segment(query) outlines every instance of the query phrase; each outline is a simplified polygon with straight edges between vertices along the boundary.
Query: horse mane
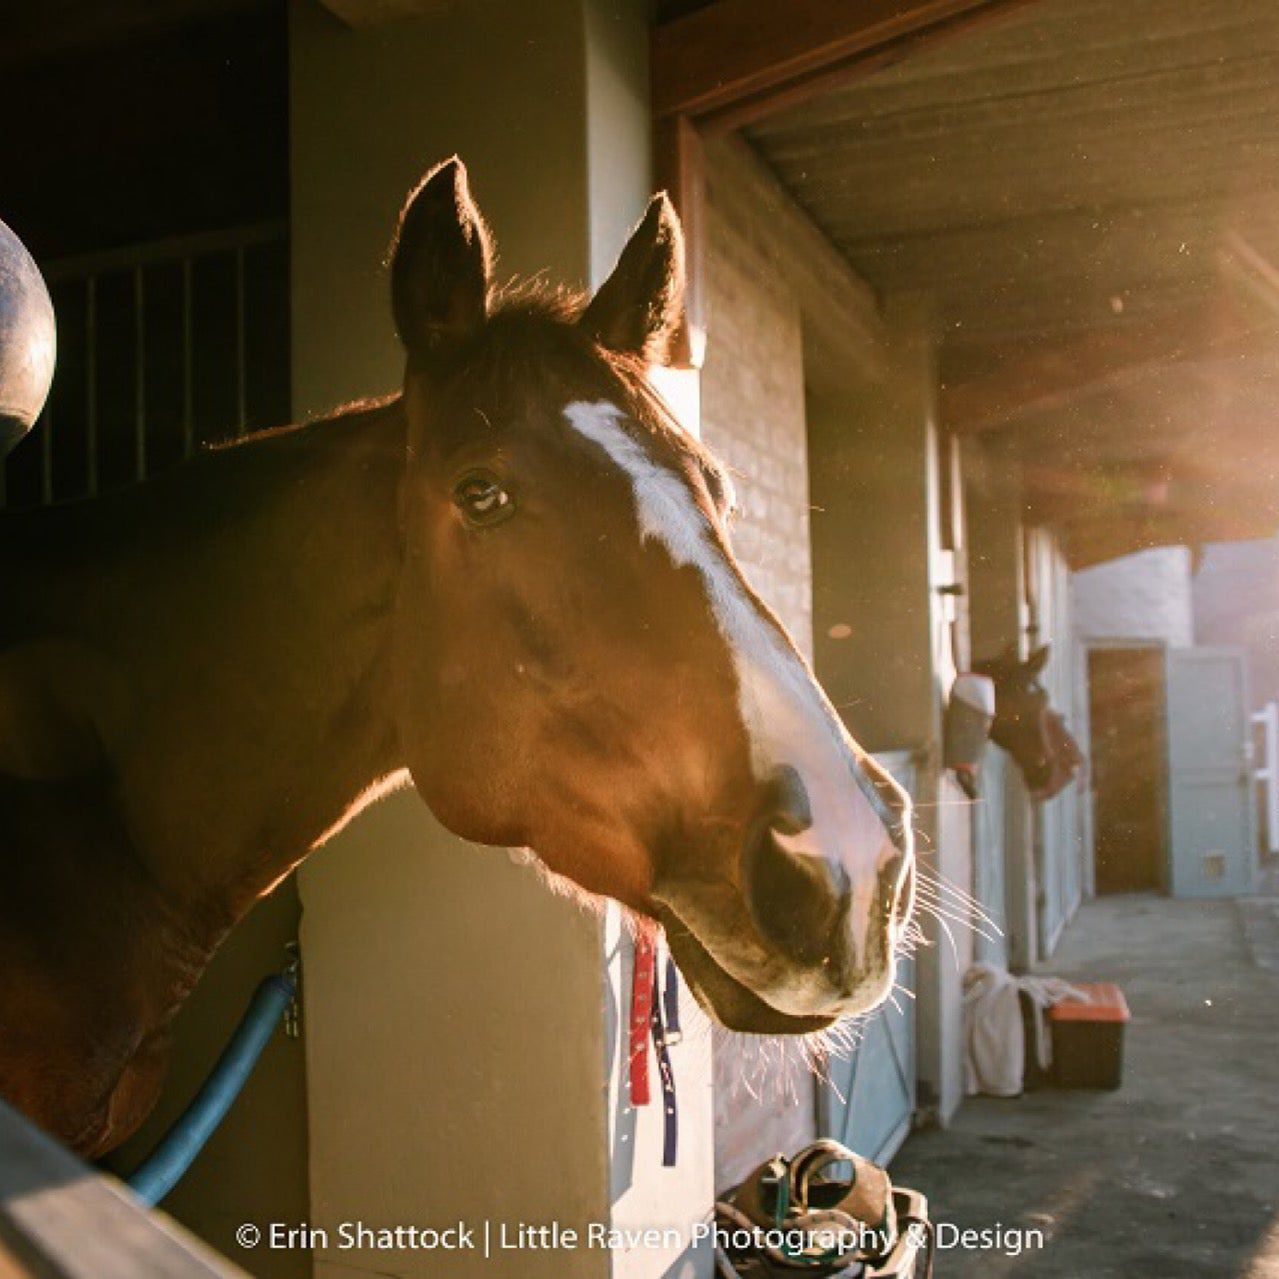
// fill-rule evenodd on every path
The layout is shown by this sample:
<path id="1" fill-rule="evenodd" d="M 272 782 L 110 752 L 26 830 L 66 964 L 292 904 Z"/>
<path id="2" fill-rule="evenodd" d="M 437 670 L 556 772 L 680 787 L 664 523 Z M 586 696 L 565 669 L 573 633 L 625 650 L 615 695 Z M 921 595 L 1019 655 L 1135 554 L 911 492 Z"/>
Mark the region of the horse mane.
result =
<path id="1" fill-rule="evenodd" d="M 539 274 L 526 277 L 515 276 L 490 291 L 488 302 L 488 320 L 516 317 L 526 317 L 570 326 L 575 325 L 590 298 L 585 291 L 563 284 L 553 284 Z"/>
<path id="2" fill-rule="evenodd" d="M 5 581 L 5 560 L 12 566 L 61 561 L 88 564 L 130 546 L 145 545 L 161 534 L 168 542 L 193 543 L 201 541 L 279 488 L 290 474 L 325 452 L 326 435 L 338 447 L 350 436 L 333 428 L 383 418 L 389 421 L 400 413 L 400 394 L 354 401 L 316 418 L 255 431 L 234 439 L 206 444 L 184 462 L 141 483 L 133 483 L 95 495 L 54 504 L 0 511 L 0 586 Z"/>
<path id="3" fill-rule="evenodd" d="M 319 430 L 357 418 L 369 419 L 380 415 L 391 416 L 399 411 L 401 393 L 397 391 L 377 396 L 361 397 L 320 413 L 304 417 L 296 421 L 258 429 L 243 435 L 206 443 L 189 461 L 193 462 L 203 456 L 225 452 L 280 437 L 291 436 L 303 431 Z"/>

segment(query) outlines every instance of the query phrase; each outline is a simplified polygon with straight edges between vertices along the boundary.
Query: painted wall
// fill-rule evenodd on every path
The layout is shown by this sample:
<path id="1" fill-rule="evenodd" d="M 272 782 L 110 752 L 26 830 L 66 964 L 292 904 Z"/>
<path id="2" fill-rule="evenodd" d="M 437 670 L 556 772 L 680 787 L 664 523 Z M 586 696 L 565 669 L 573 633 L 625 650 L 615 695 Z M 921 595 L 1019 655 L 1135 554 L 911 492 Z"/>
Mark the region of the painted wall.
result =
<path id="1" fill-rule="evenodd" d="M 907 750 L 916 758 L 917 829 L 922 863 L 962 884 L 971 871 L 967 823 L 954 820 L 948 804 L 952 791 L 939 770 L 940 714 L 950 669 L 947 619 L 937 588 L 950 580 L 947 558 L 941 554 L 941 480 L 931 336 L 927 314 L 911 299 L 888 299 L 890 359 L 884 378 L 876 383 L 852 381 L 844 395 L 809 401 L 810 491 L 814 570 L 815 668 L 858 739 L 871 751 Z M 962 1097 L 959 979 L 961 967 L 935 920 L 920 919 L 935 944 L 921 950 L 916 975 L 917 1064 L 926 1103 L 948 1118 Z"/>
<path id="2" fill-rule="evenodd" d="M 978 437 L 966 439 L 962 452 L 963 490 L 967 535 L 967 613 L 970 631 L 970 652 L 974 662 L 994 657 L 1010 646 L 1020 646 L 1023 623 L 1023 549 L 1016 473 L 1007 461 L 991 456 Z M 979 796 L 972 810 L 973 892 L 996 926 L 974 940 L 977 959 L 1007 967 L 1014 951 L 1009 895 L 1013 880 L 1008 860 L 1018 853 L 1012 825 L 1024 811 L 1023 830 L 1029 827 L 1028 803 L 1018 775 L 1005 753 L 991 746 L 982 765 Z"/>
<path id="3" fill-rule="evenodd" d="M 637 1205 L 700 1217 L 711 1205 L 709 1092 L 693 1035 L 678 1064 L 684 1153 L 678 1168 L 664 1171 L 648 1156 L 659 1107 L 635 1117 L 637 1137 L 609 1104 L 609 1070 L 616 1071 L 625 950 L 600 918 L 547 891 L 531 871 L 499 852 L 468 847 L 442 830 L 408 792 L 375 807 L 306 867 L 301 879 L 307 999 L 313 1225 L 358 1217 L 387 1224 L 467 1221 L 591 1223 L 623 1219 Z M 310 0 L 297 0 L 292 11 L 292 74 L 295 398 L 303 411 L 396 386 L 401 371 L 380 263 L 403 195 L 427 165 L 457 151 L 469 164 L 475 193 L 500 240 L 500 272 L 539 271 L 577 285 L 602 278 L 649 193 L 643 8 L 638 4 L 559 0 L 528 7 L 515 0 L 475 0 L 384 27 L 349 31 Z M 477 1254 L 340 1252 L 317 1252 L 317 1276 L 510 1274 L 549 1277 L 709 1273 L 709 1257 L 682 1260 L 654 1251 L 616 1259 L 599 1250 L 523 1252 L 491 1264 Z M 618 1145 L 630 1135 L 644 1156 L 620 1171 Z"/>
<path id="4" fill-rule="evenodd" d="M 711 1024 L 681 982 L 679 1000 L 681 1038 L 669 1051 L 676 1096 L 678 1157 L 675 1168 L 663 1168 L 664 1118 L 657 1059 L 649 1047 L 649 1076 L 654 1099 L 643 1109 L 630 1106 L 626 1025 L 633 972 L 634 947 L 620 910 L 611 905 L 606 916 L 604 937 L 607 972 L 605 1030 L 608 1144 L 610 1168 L 611 1223 L 626 1241 L 628 1232 L 671 1231 L 675 1242 L 621 1243 L 610 1258 L 612 1279 L 707 1279 L 713 1272 L 713 1255 L 705 1243 L 695 1246 L 689 1242 L 694 1221 L 707 1218 L 712 1209 L 715 1154 Z M 665 976 L 665 951 L 659 953 L 659 979 Z"/>
<path id="5" fill-rule="evenodd" d="M 303 1041 L 275 1034 L 236 1103 L 186 1175 L 162 1205 L 164 1211 L 259 1279 L 301 1279 L 312 1271 L 306 1250 L 246 1253 L 235 1242 L 235 1229 L 244 1222 L 301 1221 L 308 1216 L 306 1080 Z M 109 1167 L 127 1173 L 149 1153 L 195 1095 L 244 1012 L 256 986 L 267 973 L 281 969 L 287 960 L 285 946 L 297 936 L 299 913 L 296 886 L 291 878 L 251 912 L 223 947 L 176 1020 L 172 1067 L 157 1107 L 135 1137 L 110 1156 Z"/>
<path id="6" fill-rule="evenodd" d="M 1088 742 L 1086 675 L 1083 651 L 1075 641 L 1078 630 L 1073 607 L 1072 577 L 1052 530 L 1037 528 L 1028 533 L 1026 554 L 1029 562 L 1031 645 L 1051 643 L 1051 656 L 1041 679 L 1053 705 L 1062 713 L 1087 756 Z M 1086 773 L 1073 785 L 1051 800 L 1034 805 L 1034 836 L 1038 945 L 1040 959 L 1051 957 L 1065 928 L 1081 902 L 1084 891 L 1088 793 Z"/>
<path id="7" fill-rule="evenodd" d="M 1007 455 L 975 438 L 968 439 L 963 450 L 964 496 L 969 543 L 967 561 L 970 646 L 974 661 L 996 657 L 1010 647 L 1025 656 L 1028 610 L 1025 598 L 1025 542 L 1021 521 L 1020 472 Z M 1000 929 L 991 942 L 978 938 L 977 958 L 1025 971 L 1034 962 L 1038 947 L 1032 806 L 1019 770 L 1004 752 L 991 745 L 983 771 L 981 794 L 973 809 L 974 893 Z"/>
<path id="8" fill-rule="evenodd" d="M 1038 644 L 1051 644 L 1051 658 L 1042 678 L 1053 705 L 1063 714 L 1086 754 L 1088 734 L 1086 680 L 1082 651 L 1076 641 L 1079 574 L 1071 575 L 1051 530 L 1022 528 L 1019 469 L 999 448 L 972 439 L 965 444 L 965 495 L 969 532 L 969 610 L 975 659 L 995 657 L 1012 645 L 1023 658 Z M 1050 955 L 1088 887 L 1089 801 L 1086 786 L 1071 788 L 1045 804 L 1033 804 L 1012 760 L 992 745 L 982 796 L 973 814 L 974 892 L 1002 926 L 1003 936 L 977 942 L 976 956 L 1023 971 Z"/>
<path id="9" fill-rule="evenodd" d="M 1279 538 L 1207 546 L 1203 563 L 1194 578 L 1193 591 L 1196 642 L 1206 645 L 1243 645 L 1248 651 L 1250 694 L 1254 707 L 1279 698 Z"/>
<path id="10" fill-rule="evenodd" d="M 1076 634 L 1082 639 L 1149 640 L 1182 647 L 1194 643 L 1193 584 L 1190 549 L 1186 547 L 1165 547 L 1138 552 L 1072 574 L 1073 613 Z"/>
<path id="11" fill-rule="evenodd" d="M 931 583 L 937 537 L 937 474 L 931 362 L 926 332 L 920 320 L 900 313 L 895 324 L 892 368 L 883 383 L 852 381 L 844 397 L 810 401 L 810 494 L 814 568 L 814 643 L 816 667 L 834 704 L 844 712 L 855 736 L 868 751 L 924 750 L 936 741 L 938 706 Z"/>

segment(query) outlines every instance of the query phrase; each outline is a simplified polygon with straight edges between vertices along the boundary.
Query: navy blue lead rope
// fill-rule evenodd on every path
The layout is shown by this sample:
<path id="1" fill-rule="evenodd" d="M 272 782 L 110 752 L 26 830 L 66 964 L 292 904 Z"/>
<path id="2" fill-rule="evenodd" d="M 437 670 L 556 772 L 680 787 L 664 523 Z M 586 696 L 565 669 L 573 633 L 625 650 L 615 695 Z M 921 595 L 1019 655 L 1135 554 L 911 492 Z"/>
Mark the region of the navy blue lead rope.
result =
<path id="1" fill-rule="evenodd" d="M 679 980 L 678 971 L 672 958 L 668 955 L 667 959 L 663 997 L 665 1024 L 665 1036 L 668 1043 L 676 1043 L 682 1036 L 679 1009 Z"/>
<path id="2" fill-rule="evenodd" d="M 656 966 L 653 977 L 653 993 L 650 1021 L 660 1080 L 664 1125 L 663 1154 L 663 1167 L 674 1167 L 677 1161 L 678 1145 L 678 1125 L 677 1100 L 674 1074 L 668 1048 L 681 1037 L 678 1006 L 678 975 L 673 960 L 667 957 L 664 988 L 659 992 Z"/>
<path id="3" fill-rule="evenodd" d="M 242 1019 L 198 1093 L 145 1160 L 128 1179 L 129 1188 L 150 1207 L 159 1203 L 186 1173 L 238 1097 L 270 1039 L 297 994 L 296 973 L 291 965 L 287 971 L 269 976 L 259 984 Z"/>

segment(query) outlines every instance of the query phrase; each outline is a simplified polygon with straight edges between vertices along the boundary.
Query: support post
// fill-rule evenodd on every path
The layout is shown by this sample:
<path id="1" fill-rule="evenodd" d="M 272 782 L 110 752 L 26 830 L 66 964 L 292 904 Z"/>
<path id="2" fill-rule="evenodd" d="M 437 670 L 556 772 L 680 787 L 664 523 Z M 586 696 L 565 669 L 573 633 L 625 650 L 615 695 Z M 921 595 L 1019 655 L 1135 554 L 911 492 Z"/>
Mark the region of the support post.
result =
<path id="1" fill-rule="evenodd" d="M 415 793 L 385 799 L 350 825 L 302 873 L 313 1221 L 417 1222 L 425 1205 L 433 1222 L 559 1223 L 580 1229 L 616 1223 L 689 1226 L 712 1208 L 709 1063 L 698 1033 L 673 1050 L 680 1103 L 680 1164 L 660 1166 L 661 1106 L 643 1108 L 628 1151 L 615 1076 L 624 1066 L 617 1012 L 624 979 L 616 929 L 548 891 L 535 872 L 497 851 L 470 848 L 436 824 Z M 595 0 L 498 0 L 424 8 L 419 16 L 390 24 L 344 26 L 314 0 L 294 0 L 291 38 L 294 412 L 306 415 L 353 397 L 394 390 L 403 369 L 381 261 L 405 194 L 427 166 L 456 152 L 467 162 L 473 189 L 498 238 L 502 273 L 534 273 L 582 287 L 604 279 L 652 189 L 644 4 Z M 506 1264 L 535 1279 L 656 1279 L 666 1271 L 708 1277 L 711 1258 L 641 1248 L 614 1258 L 605 1248 L 509 1253 Z M 317 1266 L 391 1268 L 402 1279 L 439 1273 L 438 1255 L 335 1251 Z M 489 1276 L 505 1264 L 478 1251 L 450 1255 L 450 1276 Z M 343 0 L 344 17 L 358 19 L 362 0 Z"/>

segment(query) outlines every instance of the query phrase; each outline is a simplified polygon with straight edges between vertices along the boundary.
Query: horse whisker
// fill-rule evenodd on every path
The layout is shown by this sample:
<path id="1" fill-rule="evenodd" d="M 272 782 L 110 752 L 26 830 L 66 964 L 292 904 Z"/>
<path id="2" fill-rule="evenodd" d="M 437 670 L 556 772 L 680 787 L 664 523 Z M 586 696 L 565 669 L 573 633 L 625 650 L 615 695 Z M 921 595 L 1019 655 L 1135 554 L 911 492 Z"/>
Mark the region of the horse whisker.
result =
<path id="1" fill-rule="evenodd" d="M 915 899 L 920 906 L 934 906 L 948 912 L 955 921 L 975 926 L 982 925 L 1003 936 L 1002 930 L 997 923 L 984 912 L 976 910 L 967 904 L 958 904 L 948 899 L 930 895 L 920 891 Z M 971 924 L 971 920 L 975 920 L 977 924 Z"/>

